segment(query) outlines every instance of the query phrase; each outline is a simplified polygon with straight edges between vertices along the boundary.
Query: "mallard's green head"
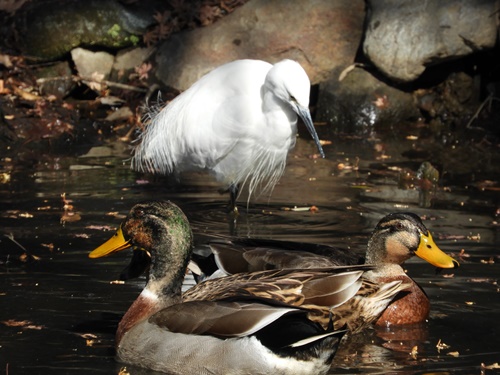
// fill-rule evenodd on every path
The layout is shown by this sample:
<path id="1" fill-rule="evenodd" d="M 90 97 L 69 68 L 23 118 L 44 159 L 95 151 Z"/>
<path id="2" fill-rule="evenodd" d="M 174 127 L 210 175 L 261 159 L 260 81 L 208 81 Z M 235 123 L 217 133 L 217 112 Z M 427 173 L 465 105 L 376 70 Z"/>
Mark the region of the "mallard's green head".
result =
<path id="1" fill-rule="evenodd" d="M 151 256 L 151 264 L 149 276 L 151 280 L 163 278 L 168 270 L 175 269 L 184 270 L 189 260 L 192 249 L 193 235 L 188 220 L 179 207 L 169 201 L 153 201 L 136 204 L 131 210 L 113 237 L 90 253 L 89 258 L 100 258 L 133 246 L 135 251 L 145 251 Z"/>

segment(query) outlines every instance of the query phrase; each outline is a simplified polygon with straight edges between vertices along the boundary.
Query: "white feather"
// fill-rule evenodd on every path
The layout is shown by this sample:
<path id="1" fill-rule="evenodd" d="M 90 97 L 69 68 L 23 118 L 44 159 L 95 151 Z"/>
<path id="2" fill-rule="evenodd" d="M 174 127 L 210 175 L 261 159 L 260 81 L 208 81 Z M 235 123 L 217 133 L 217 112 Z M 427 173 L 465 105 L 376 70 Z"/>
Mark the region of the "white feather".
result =
<path id="1" fill-rule="evenodd" d="M 304 109 L 317 144 L 322 152 L 307 109 L 309 101 L 310 83 L 306 73 L 299 64 L 290 60 L 285 60 L 274 65 L 259 60 L 239 60 L 219 67 L 203 77 L 159 112 L 155 108 L 146 116 L 151 120 L 140 137 L 132 161 L 132 168 L 141 171 L 166 174 L 195 169 L 209 169 L 226 187 L 248 184 L 250 196 L 257 192 L 270 192 L 284 172 L 288 151 L 295 145 L 297 130 L 297 113 L 303 116 Z"/>

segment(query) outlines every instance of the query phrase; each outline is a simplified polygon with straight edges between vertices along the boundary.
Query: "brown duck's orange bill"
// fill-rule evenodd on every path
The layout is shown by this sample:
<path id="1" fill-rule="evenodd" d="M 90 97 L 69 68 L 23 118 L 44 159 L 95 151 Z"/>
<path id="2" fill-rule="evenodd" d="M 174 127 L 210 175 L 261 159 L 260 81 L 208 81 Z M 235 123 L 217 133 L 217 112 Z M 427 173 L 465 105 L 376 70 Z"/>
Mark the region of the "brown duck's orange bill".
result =
<path id="1" fill-rule="evenodd" d="M 89 254 L 89 258 L 97 258 L 109 255 L 115 252 L 123 250 L 131 246 L 130 241 L 125 240 L 121 227 L 116 232 L 113 237 L 112 237 Z"/>
<path id="2" fill-rule="evenodd" d="M 425 260 L 431 264 L 437 267 L 442 268 L 455 268 L 459 266 L 459 262 L 443 252 L 435 243 L 433 240 L 430 232 L 427 234 L 421 233 L 419 246 L 415 254 L 419 257 Z"/>

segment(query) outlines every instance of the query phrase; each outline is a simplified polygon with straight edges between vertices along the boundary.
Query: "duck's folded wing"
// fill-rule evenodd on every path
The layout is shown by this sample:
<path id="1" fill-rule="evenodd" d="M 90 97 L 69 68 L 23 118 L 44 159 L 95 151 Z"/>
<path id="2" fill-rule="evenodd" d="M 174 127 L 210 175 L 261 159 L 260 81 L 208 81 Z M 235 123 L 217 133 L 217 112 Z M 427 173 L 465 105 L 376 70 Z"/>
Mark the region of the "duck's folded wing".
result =
<path id="1" fill-rule="evenodd" d="M 168 307 L 153 315 L 148 321 L 175 333 L 196 334 L 200 335 L 205 334 L 220 337 L 239 337 L 251 335 L 279 319 L 283 316 L 289 314 L 305 314 L 303 310 L 288 307 L 272 306 L 260 303 L 248 302 L 200 301 L 190 301 Z"/>
<path id="2" fill-rule="evenodd" d="M 332 308 L 341 305 L 345 302 L 353 297 L 358 291 L 362 284 L 361 277 L 364 271 L 352 271 L 339 274 L 335 274 L 327 277 L 311 280 L 305 283 L 302 289 L 302 292 L 305 297 L 304 304 L 313 304 L 321 306 L 329 306 Z"/>
<path id="3" fill-rule="evenodd" d="M 315 268 L 359 264 L 359 260 L 356 254 L 350 253 L 342 249 L 338 249 L 324 245 L 318 245 L 276 241 L 268 240 L 260 240 L 250 239 L 248 243 L 239 239 L 231 241 L 213 241 L 209 244 L 219 269 L 224 271 L 228 274 L 233 274 L 245 272 L 252 272 L 273 269 L 300 268 Z"/>

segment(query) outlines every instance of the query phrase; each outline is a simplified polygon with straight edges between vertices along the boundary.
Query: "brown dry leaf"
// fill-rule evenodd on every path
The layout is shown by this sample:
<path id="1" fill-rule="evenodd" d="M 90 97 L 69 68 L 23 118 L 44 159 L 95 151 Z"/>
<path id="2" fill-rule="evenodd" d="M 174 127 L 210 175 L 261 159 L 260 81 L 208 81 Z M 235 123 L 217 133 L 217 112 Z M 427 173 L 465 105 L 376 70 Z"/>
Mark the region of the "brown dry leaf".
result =
<path id="1" fill-rule="evenodd" d="M 459 352 L 457 351 L 453 351 L 455 352 L 450 352 L 446 354 L 454 357 L 459 357 Z"/>
<path id="2" fill-rule="evenodd" d="M 82 334 L 76 334 L 79 336 L 85 339 L 97 339 L 98 337 L 97 335 L 90 333 L 86 333 Z"/>
<path id="3" fill-rule="evenodd" d="M 37 256 L 25 253 L 23 253 L 23 254 L 19 256 L 19 260 L 24 263 L 35 260 L 35 261 L 39 261 L 41 258 Z"/>
<path id="4" fill-rule="evenodd" d="M 439 351 L 446 349 L 450 348 L 451 347 L 440 340 L 442 339 L 439 339 L 438 344 L 437 342 L 436 347 L 438 351 L 439 354 L 441 352 Z"/>
<path id="5" fill-rule="evenodd" d="M 499 363 L 494 363 L 490 365 L 486 365 L 483 363 L 481 363 L 481 368 L 484 369 L 500 369 L 500 367 Z"/>
<path id="6" fill-rule="evenodd" d="M 475 241 L 479 242 L 481 238 L 479 233 L 476 235 L 467 236 L 467 239 L 474 241 Z"/>
<path id="7" fill-rule="evenodd" d="M 418 346 L 414 346 L 411 351 L 410 353 L 409 353 L 412 358 L 412 359 L 416 360 L 417 359 L 418 351 Z"/>
<path id="8" fill-rule="evenodd" d="M 77 213 L 69 212 L 65 212 L 62 216 L 60 220 L 61 223 L 63 224 L 67 222 L 75 222 L 81 220 L 81 216 Z"/>
<path id="9" fill-rule="evenodd" d="M 111 227 L 107 225 L 99 226 L 101 225 L 90 225 L 85 227 L 87 229 L 95 230 L 110 231 L 115 231 L 116 229 L 116 227 Z"/>
<path id="10" fill-rule="evenodd" d="M 1 323 L 9 327 L 19 327 L 25 329 L 29 329 L 40 330 L 45 327 L 38 325 L 34 325 L 31 321 L 25 320 L 21 321 L 17 321 L 13 319 L 10 319 L 6 321 L 2 321 Z"/>
<path id="11" fill-rule="evenodd" d="M 461 258 L 468 258 L 471 256 L 465 252 L 465 249 L 461 249 L 460 253 L 457 255 Z"/>
<path id="12" fill-rule="evenodd" d="M 385 109 L 389 107 L 389 101 L 387 96 L 386 95 L 378 96 L 380 95 L 375 95 L 377 99 L 372 102 L 377 108 L 381 109 Z"/>
<path id="13" fill-rule="evenodd" d="M 126 367 L 122 367 L 119 372 L 118 375 L 129 375 L 131 374 L 127 371 Z"/>
<path id="14" fill-rule="evenodd" d="M 16 87 L 14 87 L 14 90 L 15 94 L 25 100 L 32 101 L 37 101 L 43 99 L 43 98 L 39 96 L 28 92 Z"/>
<path id="15" fill-rule="evenodd" d="M 42 242 L 41 246 L 46 248 L 49 249 L 50 253 L 51 252 L 53 251 L 55 247 L 53 243 L 47 244 L 43 244 Z"/>
<path id="16" fill-rule="evenodd" d="M 495 262 L 493 257 L 491 257 L 487 260 L 481 259 L 480 263 L 481 262 L 483 264 L 494 264 Z"/>
<path id="17" fill-rule="evenodd" d="M 88 339 L 86 341 L 86 346 L 91 347 L 95 344 L 100 343 L 100 340 Z"/>
<path id="18" fill-rule="evenodd" d="M 9 183 L 11 179 L 11 177 L 10 173 L 4 172 L 5 173 L 0 173 L 0 183 L 2 184 Z"/>
<path id="19" fill-rule="evenodd" d="M 495 280 L 490 278 L 472 278 L 468 280 L 469 282 L 478 283 L 491 283 L 495 284 Z"/>

